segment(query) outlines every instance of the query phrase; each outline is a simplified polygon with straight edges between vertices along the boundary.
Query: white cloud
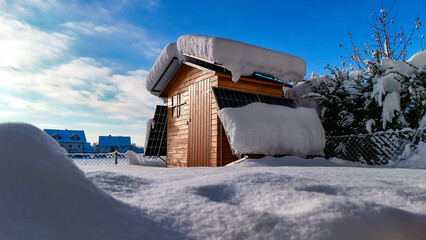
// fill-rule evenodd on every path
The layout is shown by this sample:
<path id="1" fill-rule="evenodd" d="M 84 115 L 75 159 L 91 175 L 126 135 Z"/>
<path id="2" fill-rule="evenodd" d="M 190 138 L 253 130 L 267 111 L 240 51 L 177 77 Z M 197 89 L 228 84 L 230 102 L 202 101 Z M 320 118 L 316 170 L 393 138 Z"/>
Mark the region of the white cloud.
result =
<path id="1" fill-rule="evenodd" d="M 112 42 L 121 42 L 123 38 L 129 46 L 129 51 L 138 50 L 146 56 L 155 56 L 162 50 L 150 39 L 144 29 L 127 23 L 113 20 L 108 9 L 98 6 L 83 7 L 77 2 L 64 3 L 59 1 L 24 0 L 11 2 L 0 1 L 0 86 L 0 121 L 26 121 L 45 128 L 70 128 L 82 129 L 86 127 L 94 133 L 104 134 L 130 135 L 139 144 L 143 144 L 145 128 L 145 119 L 153 117 L 153 110 L 156 104 L 162 104 L 161 100 L 150 94 L 145 88 L 146 70 L 129 70 L 123 74 L 124 66 L 112 58 L 107 60 L 75 55 L 72 49 L 84 35 L 94 36 L 100 40 L 107 39 Z M 36 17 L 40 10 L 45 14 L 54 13 L 57 17 L 63 13 L 66 16 L 78 16 L 78 21 L 73 21 L 66 17 L 58 20 L 55 28 L 38 28 L 20 19 Z M 90 124 L 80 124 L 83 120 Z M 121 69 L 121 73 L 117 73 L 116 69 Z"/>
<path id="2" fill-rule="evenodd" d="M 67 50 L 70 37 L 57 32 L 51 33 L 44 32 L 24 23 L 13 19 L 9 19 L 1 15 L 0 16 L 0 67 L 10 67 L 18 69 L 33 69 L 46 61 L 56 60 L 62 57 Z"/>
<path id="3" fill-rule="evenodd" d="M 104 39 L 115 40 L 119 43 L 126 44 L 130 44 L 131 47 L 138 49 L 141 54 L 147 57 L 151 57 L 159 55 L 163 48 L 158 47 L 158 43 L 149 39 L 147 34 L 145 30 L 137 26 L 126 23 L 115 22 L 108 24 L 96 24 L 90 21 L 70 21 L 60 25 L 67 29 L 68 34 L 77 38 L 86 35 L 93 36 L 97 36 Z"/>
<path id="4" fill-rule="evenodd" d="M 90 35 L 101 34 L 109 34 L 113 33 L 117 31 L 116 27 L 95 25 L 94 23 L 90 22 L 67 22 L 61 25 L 70 30 L 71 30 L 76 34 L 86 34 Z"/>
<path id="5" fill-rule="evenodd" d="M 95 60 L 87 58 L 80 58 L 52 68 L 44 70 L 39 73 L 28 73 L 18 72 L 11 70 L 0 70 L 0 76 L 8 76 L 7 83 L 5 89 L 9 91 L 10 95 L 25 96 L 37 94 L 47 101 L 54 101 L 55 105 L 61 104 L 76 107 L 90 107 L 93 111 L 108 113 L 107 118 L 119 119 L 144 118 L 152 117 L 152 108 L 161 101 L 149 93 L 145 88 L 145 80 L 147 72 L 143 70 L 131 71 L 127 74 L 114 74 L 112 69 L 99 65 Z"/>

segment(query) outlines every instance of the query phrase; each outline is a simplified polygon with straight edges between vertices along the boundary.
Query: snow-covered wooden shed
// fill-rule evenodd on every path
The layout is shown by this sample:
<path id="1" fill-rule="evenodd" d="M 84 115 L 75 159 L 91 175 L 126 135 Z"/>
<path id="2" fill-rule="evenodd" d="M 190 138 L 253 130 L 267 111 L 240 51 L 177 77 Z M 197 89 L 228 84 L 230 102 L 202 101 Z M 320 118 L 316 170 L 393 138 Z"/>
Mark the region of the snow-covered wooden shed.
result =
<path id="1" fill-rule="evenodd" d="M 154 119 L 148 123 L 145 150 L 145 155 L 152 156 L 167 156 L 167 166 L 174 167 L 199 166 L 223 166 L 238 159 L 242 153 L 235 154 L 228 141 L 227 135 L 217 114 L 220 109 L 231 107 L 240 107 L 255 102 L 260 102 L 288 106 L 293 106 L 293 101 L 283 97 L 283 86 L 288 82 L 302 81 L 305 71 L 305 61 L 298 57 L 228 39 L 195 35 L 184 35 L 179 38 L 177 42 L 167 45 L 148 74 L 146 82 L 147 89 L 153 94 L 165 100 L 167 107 L 157 106 L 156 113 Z"/>

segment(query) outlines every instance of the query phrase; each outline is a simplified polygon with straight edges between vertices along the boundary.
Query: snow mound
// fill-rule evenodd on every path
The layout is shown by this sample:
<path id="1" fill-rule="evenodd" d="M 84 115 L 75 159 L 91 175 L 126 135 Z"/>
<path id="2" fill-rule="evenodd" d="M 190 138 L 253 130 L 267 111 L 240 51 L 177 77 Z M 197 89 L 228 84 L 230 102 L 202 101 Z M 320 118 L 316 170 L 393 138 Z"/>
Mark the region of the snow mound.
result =
<path id="1" fill-rule="evenodd" d="M 215 37 L 211 37 L 198 35 L 182 35 L 177 42 L 177 47 L 180 53 L 184 54 L 218 64 L 220 64 L 232 72 L 232 81 L 237 82 L 241 76 L 249 76 L 255 73 L 259 73 L 269 75 L 286 82 L 295 82 L 302 81 L 306 71 L 306 64 L 304 60 L 298 57 L 284 53 L 256 46 L 233 40 Z"/>
<path id="2" fill-rule="evenodd" d="M 387 166 L 388 167 L 403 168 L 422 169 L 426 169 L 426 142 L 424 142 L 420 141 L 415 148 L 414 152 L 411 149 L 411 144 L 406 144 L 404 152 L 400 155 L 401 159 L 400 159 L 396 161 L 390 161 Z"/>
<path id="3" fill-rule="evenodd" d="M 302 157 L 309 155 L 323 155 L 323 150 L 325 146 L 325 133 L 315 109 L 305 108 L 297 108 L 293 109 L 284 106 L 272 105 L 261 103 L 253 103 L 240 108 L 225 108 L 217 112 L 224 127 L 234 153 L 238 155 L 251 154 L 260 154 L 272 156 L 277 155 L 294 155 Z"/>
<path id="4" fill-rule="evenodd" d="M 293 167 L 336 167 L 343 166 L 347 167 L 362 166 L 360 163 L 356 163 L 336 158 L 327 159 L 320 157 L 316 157 L 311 159 L 307 159 L 295 156 L 290 156 L 280 157 L 278 158 L 269 156 L 259 159 L 247 159 L 247 160 L 237 164 L 230 164 L 226 166 L 250 167 L 286 167 L 284 166 Z"/>
<path id="5" fill-rule="evenodd" d="M 137 154 L 134 152 L 130 150 L 131 151 L 128 151 L 124 154 L 127 159 L 129 160 L 129 164 L 132 165 L 151 166 L 162 167 L 166 167 L 166 163 L 163 161 L 159 159 L 155 158 L 144 157 L 142 154 Z"/>
<path id="6" fill-rule="evenodd" d="M 66 153 L 55 140 L 42 131 L 31 125 L 19 123 L 0 124 L 0 226 L 0 239 L 139 239 L 143 236 L 145 238 L 159 238 L 158 232 L 164 232 L 157 224 L 150 220 L 139 210 L 117 201 L 97 187 L 66 157 Z M 172 234 L 168 235 L 167 230 L 165 238 L 171 238 Z"/>

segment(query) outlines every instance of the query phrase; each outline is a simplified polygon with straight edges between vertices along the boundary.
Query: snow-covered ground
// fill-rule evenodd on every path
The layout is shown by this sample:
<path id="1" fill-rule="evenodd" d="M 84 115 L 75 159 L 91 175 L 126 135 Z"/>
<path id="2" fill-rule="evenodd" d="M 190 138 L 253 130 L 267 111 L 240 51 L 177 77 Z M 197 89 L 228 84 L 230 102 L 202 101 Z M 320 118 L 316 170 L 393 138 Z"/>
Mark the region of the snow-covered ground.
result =
<path id="1" fill-rule="evenodd" d="M 426 177 L 424 170 L 402 169 L 382 169 L 351 167 L 339 167 L 324 159 L 309 160 L 299 159 L 295 157 L 287 157 L 282 159 L 251 160 L 234 166 L 219 168 L 183 168 L 175 169 L 129 166 L 82 167 L 87 177 L 102 189 L 118 199 L 145 212 L 153 221 L 165 223 L 164 228 L 175 229 L 186 238 L 205 239 L 423 239 L 426 234 Z"/>
<path id="2" fill-rule="evenodd" d="M 269 157 L 258 160 L 248 160 L 239 164 L 220 168 L 172 168 L 137 166 L 81 166 L 82 171 L 70 162 L 63 149 L 51 138 L 37 128 L 23 124 L 0 124 L 0 234 L 0 239 L 423 239 L 426 234 L 426 171 L 417 169 L 371 168 L 337 159 L 327 160 L 322 158 L 306 159 L 295 157 L 274 158 Z"/>

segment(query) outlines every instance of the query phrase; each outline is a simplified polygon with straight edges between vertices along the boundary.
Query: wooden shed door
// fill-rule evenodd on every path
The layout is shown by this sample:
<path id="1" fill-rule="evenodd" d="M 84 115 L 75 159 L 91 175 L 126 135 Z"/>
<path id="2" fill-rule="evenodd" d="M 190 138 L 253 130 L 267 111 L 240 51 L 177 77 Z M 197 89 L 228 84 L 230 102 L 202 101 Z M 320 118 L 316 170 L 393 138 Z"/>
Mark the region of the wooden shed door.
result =
<path id="1" fill-rule="evenodd" d="M 195 83 L 189 86 L 189 113 L 188 144 L 188 166 L 210 166 L 211 138 L 211 114 L 212 110 L 211 101 L 211 80 L 209 78 Z"/>

